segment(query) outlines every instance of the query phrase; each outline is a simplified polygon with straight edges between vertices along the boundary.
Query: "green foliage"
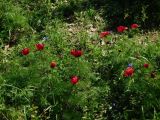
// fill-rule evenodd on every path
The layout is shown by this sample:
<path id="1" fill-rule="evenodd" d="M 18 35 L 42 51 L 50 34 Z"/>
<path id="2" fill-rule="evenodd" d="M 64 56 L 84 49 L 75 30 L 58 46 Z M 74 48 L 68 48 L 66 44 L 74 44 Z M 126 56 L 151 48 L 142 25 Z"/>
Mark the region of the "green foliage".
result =
<path id="1" fill-rule="evenodd" d="M 1 38 L 4 42 L 13 43 L 17 42 L 17 38 L 18 40 L 22 34 L 23 36 L 23 32 L 28 31 L 29 29 L 28 19 L 25 15 L 25 13 L 22 8 L 18 5 L 15 6 L 11 1 L 9 1 L 3 0 L 5 1 L 0 1 L 1 4 L 0 5 L 1 16 L 0 17 L 1 21 L 1 25 L 0 30 L 1 31 L 0 36 Z"/>
<path id="2" fill-rule="evenodd" d="M 50 120 L 104 120 L 108 119 L 111 120 L 148 119 L 158 120 L 160 117 L 160 98 L 159 94 L 160 90 L 160 61 L 160 36 L 153 32 L 148 34 L 143 33 L 142 28 L 131 29 L 130 24 L 134 23 L 138 23 L 142 25 L 147 25 L 153 21 L 158 21 L 158 7 L 159 3 L 155 0 L 155 3 L 151 4 L 145 1 L 100 0 L 60 0 L 56 1 L 52 0 L 40 0 L 36 1 L 28 0 L 1 0 L 0 3 L 0 66 L 0 119 L 4 120 L 7 119 L 15 120 L 30 119 L 37 120 L 41 119 Z M 110 26 L 115 30 L 117 25 L 127 25 L 129 29 L 122 33 L 111 32 L 111 34 L 101 39 L 98 34 L 104 29 L 106 30 L 105 25 Z M 124 71 L 128 66 L 130 63 L 134 69 L 133 76 L 127 77 L 124 76 Z M 69 52 L 73 49 L 83 50 L 83 55 L 79 57 L 75 57 Z M 77 84 L 73 85 L 70 80 L 73 75 L 78 76 L 79 80 Z M 153 14 L 151 11 L 156 4 L 156 10 L 157 20 L 151 20 Z M 36 43 L 43 43 L 45 48 L 39 52 L 36 48 Z M 25 48 L 31 49 L 28 55 L 22 55 L 21 50 Z M 55 68 L 49 67 L 52 60 L 57 64 Z M 148 69 L 143 66 L 145 63 L 149 64 Z"/>
<path id="3" fill-rule="evenodd" d="M 104 17 L 105 15 L 106 19 L 109 19 L 109 23 L 111 24 L 111 27 L 119 25 L 127 25 L 132 23 L 136 23 L 140 24 L 144 27 L 146 28 L 157 27 L 158 24 L 159 26 L 160 10 L 160 4 L 159 0 L 150 1 L 148 0 L 133 0 L 135 1 L 128 0 L 122 1 L 124 0 L 108 0 L 107 3 L 104 3 L 105 4 L 101 6 L 104 6 Z M 103 1 L 105 2 L 105 0 Z"/>

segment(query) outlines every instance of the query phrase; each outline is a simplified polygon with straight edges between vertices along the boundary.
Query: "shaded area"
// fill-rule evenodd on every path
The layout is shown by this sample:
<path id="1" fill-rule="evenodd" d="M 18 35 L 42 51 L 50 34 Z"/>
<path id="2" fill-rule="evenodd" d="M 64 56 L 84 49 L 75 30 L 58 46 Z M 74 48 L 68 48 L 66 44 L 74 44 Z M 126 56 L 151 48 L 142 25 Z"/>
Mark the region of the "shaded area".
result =
<path id="1" fill-rule="evenodd" d="M 74 20 L 74 12 L 79 12 L 84 11 L 91 8 L 97 10 L 97 12 L 101 11 L 102 12 L 102 16 L 107 23 L 111 28 L 114 28 L 119 25 L 129 25 L 133 23 L 137 23 L 142 25 L 143 28 L 153 28 L 153 27 L 157 28 L 160 24 L 160 1 L 156 0 L 151 1 L 147 0 L 143 1 L 144 0 L 133 0 L 135 1 L 129 0 L 100 0 L 102 1 L 96 0 L 92 0 L 76 1 L 72 0 L 67 4 L 65 4 L 57 8 L 56 11 L 53 12 L 53 14 L 57 14 L 61 15 L 65 18 L 71 22 Z"/>

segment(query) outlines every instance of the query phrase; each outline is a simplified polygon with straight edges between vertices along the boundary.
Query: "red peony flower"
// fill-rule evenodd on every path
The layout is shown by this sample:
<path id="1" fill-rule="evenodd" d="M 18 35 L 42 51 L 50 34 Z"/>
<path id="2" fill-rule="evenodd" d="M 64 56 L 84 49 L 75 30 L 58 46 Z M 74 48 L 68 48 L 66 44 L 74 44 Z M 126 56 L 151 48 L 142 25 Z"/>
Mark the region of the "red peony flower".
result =
<path id="1" fill-rule="evenodd" d="M 125 69 L 124 72 L 123 76 L 126 77 L 132 76 L 134 72 L 134 68 L 132 67 L 127 67 L 126 71 Z"/>
<path id="2" fill-rule="evenodd" d="M 129 28 L 125 26 L 118 26 L 117 29 L 118 32 L 123 32 Z"/>
<path id="3" fill-rule="evenodd" d="M 26 55 L 29 54 L 30 50 L 29 48 L 24 48 L 21 52 L 22 55 Z"/>
<path id="4" fill-rule="evenodd" d="M 84 53 L 80 50 L 74 50 L 74 49 L 70 51 L 71 55 L 72 55 L 76 57 L 79 57 Z"/>
<path id="5" fill-rule="evenodd" d="M 137 24 L 132 24 L 131 27 L 131 29 L 135 29 L 139 27 L 139 25 Z"/>
<path id="6" fill-rule="evenodd" d="M 36 44 L 37 51 L 38 50 L 43 50 L 44 49 L 44 45 L 45 44 L 40 43 Z"/>
<path id="7" fill-rule="evenodd" d="M 52 61 L 50 64 L 51 69 L 52 68 L 55 68 L 57 64 L 55 63 L 57 62 Z"/>
<path id="8" fill-rule="evenodd" d="M 70 54 L 74 56 L 76 50 L 72 49 L 70 52 Z"/>
<path id="9" fill-rule="evenodd" d="M 146 68 L 150 67 L 149 66 L 149 64 L 145 63 L 143 66 Z"/>
<path id="10" fill-rule="evenodd" d="M 80 79 L 76 76 L 72 76 L 71 78 L 71 82 L 73 85 L 77 83 L 79 80 Z"/>
<path id="11" fill-rule="evenodd" d="M 108 31 L 104 31 L 106 32 L 101 32 L 100 34 L 100 38 L 102 38 L 110 34 L 110 32 Z"/>

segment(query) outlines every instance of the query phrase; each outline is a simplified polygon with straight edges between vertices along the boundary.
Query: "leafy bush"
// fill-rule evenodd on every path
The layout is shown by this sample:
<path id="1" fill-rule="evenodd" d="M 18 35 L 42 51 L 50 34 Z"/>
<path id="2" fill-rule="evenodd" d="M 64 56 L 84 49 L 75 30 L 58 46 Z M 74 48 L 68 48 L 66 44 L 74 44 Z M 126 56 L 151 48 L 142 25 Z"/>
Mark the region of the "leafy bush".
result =
<path id="1" fill-rule="evenodd" d="M 0 6 L 1 14 L 0 18 L 1 22 L 0 31 L 1 31 L 0 36 L 3 41 L 3 42 L 11 44 L 15 44 L 20 37 L 25 33 L 22 32 L 26 32 L 25 35 L 29 29 L 28 18 L 24 15 L 25 13 L 22 8 L 18 5 L 15 6 L 11 1 L 7 1 L 5 0 L 0 2 L 1 3 Z M 11 7 L 8 7 L 9 6 Z"/>
<path id="2" fill-rule="evenodd" d="M 128 25 L 133 23 L 137 23 L 142 25 L 145 28 L 150 28 L 159 26 L 160 14 L 160 4 L 159 0 L 150 1 L 148 0 L 133 0 L 135 1 L 128 0 L 122 1 L 124 0 L 100 0 L 102 1 L 96 0 L 85 0 L 83 1 L 79 0 L 70 0 L 68 1 L 64 2 L 66 1 L 60 2 L 56 4 L 58 4 L 55 10 L 56 12 L 54 13 L 58 14 L 57 13 L 68 19 L 70 17 L 72 22 L 75 18 L 74 16 L 75 12 L 82 12 L 87 10 L 88 9 L 94 9 L 98 12 L 102 14 L 100 15 L 105 19 L 107 26 L 112 28 L 112 29 L 119 25 Z M 67 11 L 69 12 L 64 12 Z"/>
<path id="3" fill-rule="evenodd" d="M 25 107 L 27 114 L 31 115 L 30 111 L 28 110 L 28 106 L 34 106 L 39 108 L 35 110 L 39 113 L 35 116 L 46 119 L 47 117 L 56 119 L 56 117 L 60 119 L 71 119 L 72 117 L 77 119 L 83 117 L 83 108 L 84 106 L 88 107 L 93 110 L 98 106 L 99 102 L 98 98 L 100 97 L 99 93 L 103 93 L 108 91 L 108 87 L 104 85 L 100 87 L 93 85 L 95 80 L 94 73 L 91 68 L 91 64 L 84 59 L 85 55 L 81 57 L 76 58 L 70 55 L 70 50 L 75 48 L 68 43 L 66 37 L 64 27 L 60 28 L 61 24 L 57 21 L 45 30 L 48 35 L 48 40 L 37 40 L 39 41 L 31 40 L 27 41 L 20 44 L 11 51 L 6 61 L 2 61 L 2 66 L 4 73 L 2 73 L 1 96 L 3 98 L 2 102 L 5 103 L 5 106 L 14 107 Z M 78 76 L 80 80 L 79 81 L 78 86 L 70 84 L 70 78 L 74 75 Z M 45 46 L 44 50 L 37 51 L 34 45 L 38 42 L 42 42 Z M 19 52 L 25 47 L 29 48 L 30 52 L 23 55 Z M 55 61 L 57 65 L 55 68 L 50 68 L 50 62 Z M 63 34 L 59 34 L 62 32 L 63 30 Z M 78 111 L 74 114 L 72 113 Z M 54 29 L 51 27 L 54 26 Z"/>
<path id="4" fill-rule="evenodd" d="M 2 0 L 0 6 L 1 13 L 0 40 L 1 40 L 0 49 L 0 119 L 21 119 L 46 119 L 82 120 L 107 119 L 111 120 L 146 119 L 151 119 L 158 120 L 160 117 L 160 95 L 159 97 L 160 85 L 160 61 L 159 63 L 160 55 L 160 36 L 154 33 L 145 34 L 139 30 L 141 25 L 132 23 L 141 23 L 145 25 L 150 22 L 150 11 L 155 3 L 151 4 L 146 1 L 125 1 L 125 4 L 122 0 L 114 1 L 103 1 L 94 0 L 88 1 L 76 0 L 46 1 L 42 0 L 38 1 L 24 0 Z M 107 26 L 111 25 L 116 32 L 110 31 L 99 32 L 106 28 L 105 23 Z M 114 21 L 117 22 L 112 25 Z"/>
<path id="5" fill-rule="evenodd" d="M 102 0 L 100 3 L 98 0 L 94 0 L 92 1 L 93 5 L 97 4 L 101 7 L 98 7 L 103 10 L 103 15 L 105 19 L 106 17 L 107 22 L 109 25 L 109 26 L 113 28 L 117 26 L 118 25 L 128 25 L 132 23 L 137 23 L 141 24 L 144 28 L 148 28 L 155 27 L 159 26 L 160 14 L 160 4 L 159 0 L 150 1 L 148 0 L 133 0 L 135 1 L 128 0 L 122 1 L 124 0 Z"/>

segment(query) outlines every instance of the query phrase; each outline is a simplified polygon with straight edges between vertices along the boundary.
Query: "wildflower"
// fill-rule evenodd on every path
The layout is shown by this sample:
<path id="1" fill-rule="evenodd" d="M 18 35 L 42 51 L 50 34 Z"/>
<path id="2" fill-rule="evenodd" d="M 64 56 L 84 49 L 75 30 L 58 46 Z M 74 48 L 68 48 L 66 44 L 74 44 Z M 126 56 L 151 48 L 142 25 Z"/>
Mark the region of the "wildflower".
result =
<path id="1" fill-rule="evenodd" d="M 139 27 L 139 25 L 137 24 L 132 24 L 131 27 L 131 29 L 135 29 Z"/>
<path id="2" fill-rule="evenodd" d="M 84 53 L 80 50 L 74 50 L 74 49 L 70 51 L 71 55 L 72 55 L 76 57 L 79 57 Z"/>
<path id="3" fill-rule="evenodd" d="M 29 48 L 25 48 L 21 51 L 22 55 L 25 55 L 29 54 L 30 50 Z"/>
<path id="4" fill-rule="evenodd" d="M 108 31 L 104 31 L 106 32 L 101 32 L 100 34 L 100 38 L 102 38 L 110 34 L 112 34 Z"/>
<path id="5" fill-rule="evenodd" d="M 123 76 L 126 77 L 132 76 L 134 72 L 134 68 L 132 67 L 127 67 L 126 71 L 125 69 L 124 72 Z"/>
<path id="6" fill-rule="evenodd" d="M 131 62 L 129 65 L 128 63 L 128 67 L 132 67 L 133 66 Z"/>
<path id="7" fill-rule="evenodd" d="M 36 44 L 37 51 L 38 50 L 43 50 L 44 49 L 44 45 L 45 44 L 40 43 Z"/>
<path id="8" fill-rule="evenodd" d="M 72 76 L 71 78 L 71 82 L 73 85 L 77 83 L 79 80 L 80 79 L 76 76 Z"/>
<path id="9" fill-rule="evenodd" d="M 149 66 L 150 65 L 146 63 L 142 66 L 144 66 L 144 68 L 148 68 Z"/>
<path id="10" fill-rule="evenodd" d="M 123 32 L 129 28 L 125 26 L 118 26 L 117 29 L 118 32 Z"/>
<path id="11" fill-rule="evenodd" d="M 45 41 L 48 40 L 48 39 L 47 35 L 46 37 L 43 37 L 44 42 Z"/>
<path id="12" fill-rule="evenodd" d="M 57 64 L 55 63 L 57 62 L 52 61 L 50 64 L 51 69 L 52 68 L 55 68 Z"/>

